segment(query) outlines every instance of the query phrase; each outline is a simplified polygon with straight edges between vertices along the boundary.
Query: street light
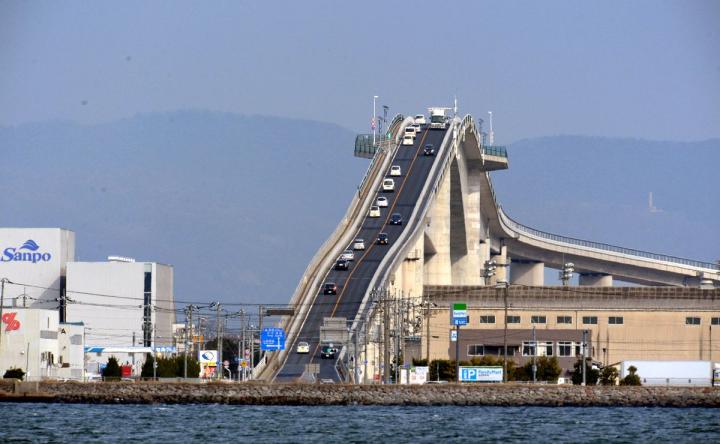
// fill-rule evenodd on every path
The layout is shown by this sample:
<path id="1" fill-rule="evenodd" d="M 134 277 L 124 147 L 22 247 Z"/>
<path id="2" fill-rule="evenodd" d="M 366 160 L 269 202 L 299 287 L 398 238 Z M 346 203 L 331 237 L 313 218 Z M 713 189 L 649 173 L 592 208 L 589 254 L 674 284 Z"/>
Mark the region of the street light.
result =
<path id="1" fill-rule="evenodd" d="M 490 280 L 496 273 L 496 261 L 494 260 L 488 260 L 484 262 L 483 276 L 485 279 L 485 285 L 489 285 Z"/>
<path id="2" fill-rule="evenodd" d="M 503 382 L 507 382 L 507 326 L 508 306 L 507 295 L 509 286 L 507 281 L 497 281 L 495 288 L 499 291 L 503 290 L 504 314 L 504 341 L 503 348 L 504 346 L 503 359 Z"/>
<path id="3" fill-rule="evenodd" d="M 375 146 L 376 140 L 376 128 L 377 126 L 375 122 L 376 116 L 376 100 L 380 97 L 374 94 L 373 99 L 373 111 L 371 123 L 372 123 L 373 135 L 373 147 Z"/>
<path id="4" fill-rule="evenodd" d="M 572 277 L 574 270 L 574 263 L 568 262 L 563 264 L 563 269 L 559 273 L 559 277 L 562 282 L 562 286 L 568 286 L 569 281 Z"/>

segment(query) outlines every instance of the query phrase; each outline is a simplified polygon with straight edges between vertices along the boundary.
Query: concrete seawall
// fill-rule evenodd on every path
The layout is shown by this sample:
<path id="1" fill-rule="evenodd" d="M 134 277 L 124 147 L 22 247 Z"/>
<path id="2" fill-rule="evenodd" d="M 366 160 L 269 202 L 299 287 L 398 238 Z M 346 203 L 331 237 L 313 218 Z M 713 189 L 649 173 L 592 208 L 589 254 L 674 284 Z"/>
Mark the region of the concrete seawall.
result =
<path id="1" fill-rule="evenodd" d="M 210 384 L 133 382 L 103 382 L 87 383 L 65 382 L 40 382 L 38 392 L 14 394 L 11 381 L 1 381 L 0 386 L 0 402 L 35 402 L 125 404 L 167 403 L 172 404 L 211 403 L 247 405 L 465 405 L 488 406 L 654 406 L 677 407 L 720 407 L 720 388 L 648 387 L 605 387 L 501 385 L 473 385 L 373 386 L 289 384 Z"/>

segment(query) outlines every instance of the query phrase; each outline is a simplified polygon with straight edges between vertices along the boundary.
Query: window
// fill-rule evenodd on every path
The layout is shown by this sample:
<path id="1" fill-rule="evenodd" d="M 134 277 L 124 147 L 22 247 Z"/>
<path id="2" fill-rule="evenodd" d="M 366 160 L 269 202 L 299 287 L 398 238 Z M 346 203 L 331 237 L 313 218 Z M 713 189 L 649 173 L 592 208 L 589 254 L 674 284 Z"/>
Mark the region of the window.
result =
<path id="1" fill-rule="evenodd" d="M 558 316 L 557 319 L 557 324 L 571 324 L 572 322 L 572 317 L 570 316 Z"/>
<path id="2" fill-rule="evenodd" d="M 480 344 L 474 344 L 472 345 L 468 345 L 468 356 L 483 356 L 484 354 L 484 346 Z"/>
<path id="3" fill-rule="evenodd" d="M 522 345 L 523 347 L 523 356 L 535 356 L 536 354 L 535 348 L 535 343 L 531 341 L 524 341 Z"/>
<path id="4" fill-rule="evenodd" d="M 686 317 L 686 325 L 700 325 L 701 323 L 700 317 Z"/>
<path id="5" fill-rule="evenodd" d="M 494 324 L 495 322 L 495 316 L 493 315 L 481 315 L 480 318 L 480 323 L 483 324 Z"/>
<path id="6" fill-rule="evenodd" d="M 519 324 L 520 322 L 520 316 L 510 315 L 508 315 L 507 318 L 507 323 L 510 324 Z"/>
<path id="7" fill-rule="evenodd" d="M 597 324 L 597 316 L 584 316 L 582 319 L 582 323 L 585 324 L 590 324 L 594 325 Z"/>
<path id="8" fill-rule="evenodd" d="M 546 316 L 534 315 L 532 316 L 531 317 L 531 323 L 536 324 L 545 324 L 546 322 Z"/>
<path id="9" fill-rule="evenodd" d="M 711 325 L 720 325 L 720 317 L 712 317 L 711 320 Z"/>
<path id="10" fill-rule="evenodd" d="M 622 316 L 610 316 L 608 319 L 608 323 L 611 325 L 620 325 L 624 323 L 624 320 Z"/>
<path id="11" fill-rule="evenodd" d="M 538 355 L 541 356 L 553 356 L 553 342 L 538 342 Z"/>
<path id="12" fill-rule="evenodd" d="M 562 341 L 558 342 L 558 356 L 562 357 L 566 357 L 573 356 L 572 351 L 573 353 L 573 343 L 569 341 Z"/>

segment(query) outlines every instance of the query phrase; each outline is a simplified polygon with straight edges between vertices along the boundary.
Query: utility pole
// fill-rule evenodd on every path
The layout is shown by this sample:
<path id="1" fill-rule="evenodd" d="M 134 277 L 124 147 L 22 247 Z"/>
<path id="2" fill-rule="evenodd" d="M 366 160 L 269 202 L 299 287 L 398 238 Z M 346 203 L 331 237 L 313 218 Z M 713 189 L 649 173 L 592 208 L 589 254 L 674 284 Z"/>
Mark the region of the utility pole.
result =
<path id="1" fill-rule="evenodd" d="M 354 374 L 353 372 L 354 377 L 353 379 L 355 384 L 359 384 L 359 375 L 358 352 L 358 338 L 360 330 L 360 326 L 358 322 L 358 324 L 355 332 L 354 341 L 353 359 L 354 365 Z M 365 324 L 362 325 L 365 326 Z"/>
<path id="2" fill-rule="evenodd" d="M 216 371 L 218 372 L 217 377 L 218 381 L 219 380 L 223 379 L 223 368 L 222 347 L 221 324 L 220 320 L 220 316 L 221 304 L 218 302 L 215 307 L 216 309 L 216 344 L 218 349 L 217 352 L 217 364 Z"/>
<path id="3" fill-rule="evenodd" d="M 254 334 L 255 330 L 253 326 L 251 324 L 250 333 L 251 336 L 250 341 L 250 376 L 249 374 L 250 379 L 254 379 L 254 363 L 255 365 L 254 355 L 255 351 L 254 346 Z"/>
<path id="4" fill-rule="evenodd" d="M 533 324 L 532 333 L 533 348 L 532 361 L 532 362 L 533 383 L 537 382 L 536 376 L 537 370 L 536 361 L 536 357 L 538 350 L 536 338 L 536 328 Z"/>
<path id="5" fill-rule="evenodd" d="M 587 339 L 586 339 L 588 331 L 587 330 L 583 330 L 583 338 L 582 343 L 583 341 L 582 356 L 582 386 L 586 386 L 586 364 L 587 360 L 586 355 L 587 343 Z"/>
<path id="6" fill-rule="evenodd" d="M 240 375 L 242 371 L 242 380 L 245 380 L 245 367 L 241 365 L 245 357 L 245 335 L 246 331 L 245 318 L 245 314 L 243 309 L 240 310 L 241 328 L 241 339 L 239 343 L 238 373 L 238 380 L 241 380 Z"/>
<path id="7" fill-rule="evenodd" d="M 430 322 L 430 315 L 431 311 L 430 310 L 431 304 L 428 298 L 425 303 L 426 305 L 426 314 L 425 318 L 426 322 L 426 355 L 427 365 L 430 366 L 430 343 L 431 339 Z"/>
<path id="8" fill-rule="evenodd" d="M 184 379 L 187 379 L 188 355 L 188 339 L 189 335 L 188 328 L 188 321 L 190 308 L 189 306 L 185 308 L 185 327 L 184 331 L 185 335 L 184 340 Z"/>
<path id="9" fill-rule="evenodd" d="M 4 292 L 5 284 L 10 282 L 7 278 L 3 278 L 1 279 L 0 280 L 0 349 L 1 351 L 2 343 L 2 333 L 4 329 L 2 323 L 4 299 Z"/>
<path id="10" fill-rule="evenodd" d="M 157 382 L 157 371 L 158 365 L 157 361 L 156 342 L 156 326 L 154 323 L 149 326 L 152 330 L 152 339 L 153 361 L 153 380 Z"/>
<path id="11" fill-rule="evenodd" d="M 388 294 L 387 290 L 383 290 L 383 327 L 384 331 L 383 350 L 383 363 L 384 367 L 383 371 L 385 384 L 390 384 L 390 368 L 389 364 L 390 360 L 390 319 Z"/>
<path id="12" fill-rule="evenodd" d="M 456 376 L 456 383 L 460 383 L 461 376 L 460 373 L 460 325 L 456 323 L 455 327 L 456 335 L 455 354 L 456 360 L 455 364 Z"/>
<path id="13" fill-rule="evenodd" d="M 507 347 L 507 334 L 508 300 L 508 292 L 509 290 L 507 284 L 502 286 L 503 293 L 504 313 L 504 323 L 503 352 L 503 382 L 506 383 L 507 381 L 507 356 L 508 352 Z"/>
<path id="14" fill-rule="evenodd" d="M 400 299 L 395 292 L 393 308 L 395 312 L 394 311 L 395 343 L 395 370 L 394 374 L 395 378 L 395 384 L 399 384 L 399 377 L 400 343 L 401 327 L 400 316 L 401 318 Z"/>

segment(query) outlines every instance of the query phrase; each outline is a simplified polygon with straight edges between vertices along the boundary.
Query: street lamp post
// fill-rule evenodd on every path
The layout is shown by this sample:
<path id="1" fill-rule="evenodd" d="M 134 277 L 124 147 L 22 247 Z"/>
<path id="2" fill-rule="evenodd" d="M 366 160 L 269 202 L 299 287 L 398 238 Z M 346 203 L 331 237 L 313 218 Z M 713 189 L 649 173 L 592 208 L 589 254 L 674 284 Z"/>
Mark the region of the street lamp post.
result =
<path id="1" fill-rule="evenodd" d="M 373 99 L 373 113 L 372 117 L 373 135 L 373 147 L 375 146 L 376 142 L 376 128 L 377 126 L 375 122 L 376 116 L 376 100 L 380 97 L 374 94 Z"/>
<path id="2" fill-rule="evenodd" d="M 496 284 L 496 289 L 499 291 L 503 290 L 504 316 L 504 322 L 503 349 L 504 347 L 503 356 L 503 382 L 507 382 L 507 354 L 508 350 L 507 347 L 507 328 L 508 306 L 507 296 L 508 290 L 508 283 L 505 281 L 501 281 Z"/>

